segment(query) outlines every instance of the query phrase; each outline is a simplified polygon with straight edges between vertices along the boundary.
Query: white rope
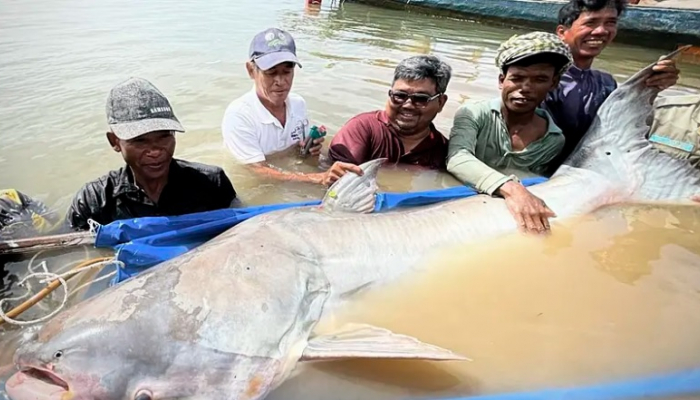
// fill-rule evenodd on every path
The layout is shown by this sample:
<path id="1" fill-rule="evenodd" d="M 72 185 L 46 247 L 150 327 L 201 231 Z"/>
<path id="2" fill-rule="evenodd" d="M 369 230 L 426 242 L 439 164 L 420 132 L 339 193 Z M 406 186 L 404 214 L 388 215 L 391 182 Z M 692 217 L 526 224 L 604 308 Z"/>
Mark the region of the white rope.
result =
<path id="1" fill-rule="evenodd" d="M 102 261 L 60 274 L 53 273 L 48 271 L 45 260 L 39 264 L 44 271 L 36 272 L 32 265 L 32 261 L 36 258 L 36 254 L 30 261 L 27 269 L 31 272 L 19 282 L 17 286 L 24 287 L 26 282 L 27 291 L 22 295 L 17 297 L 11 298 L 0 299 L 0 317 L 7 323 L 21 326 L 33 324 L 45 321 L 51 318 L 63 309 L 70 296 L 72 296 L 84 287 L 93 283 L 101 281 L 117 274 L 116 270 L 107 275 L 81 285 L 69 294 L 67 281 L 66 280 L 68 276 L 74 276 L 84 271 L 96 268 L 103 265 L 115 264 L 117 268 L 124 267 L 124 262 L 114 259 Z M 53 311 L 47 315 L 33 320 L 21 321 L 10 318 L 3 310 L 2 306 L 5 302 L 25 300 L 31 293 L 31 285 L 28 280 L 35 277 L 46 277 L 38 282 L 42 284 L 58 280 L 63 288 L 64 295 L 60 305 Z"/>

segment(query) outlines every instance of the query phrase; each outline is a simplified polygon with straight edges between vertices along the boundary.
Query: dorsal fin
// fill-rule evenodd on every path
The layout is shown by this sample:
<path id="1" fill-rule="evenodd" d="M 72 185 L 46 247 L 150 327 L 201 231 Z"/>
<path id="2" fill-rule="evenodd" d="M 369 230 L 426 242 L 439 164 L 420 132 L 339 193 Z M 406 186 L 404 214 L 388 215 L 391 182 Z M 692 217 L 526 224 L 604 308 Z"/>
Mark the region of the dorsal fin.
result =
<path id="1" fill-rule="evenodd" d="M 337 212 L 368 213 L 374 210 L 377 188 L 376 177 L 380 166 L 388 159 L 380 158 L 363 163 L 359 167 L 363 170 L 364 174 L 360 176 L 352 172 L 348 172 L 328 189 L 322 201 L 322 208 L 330 211 Z"/>

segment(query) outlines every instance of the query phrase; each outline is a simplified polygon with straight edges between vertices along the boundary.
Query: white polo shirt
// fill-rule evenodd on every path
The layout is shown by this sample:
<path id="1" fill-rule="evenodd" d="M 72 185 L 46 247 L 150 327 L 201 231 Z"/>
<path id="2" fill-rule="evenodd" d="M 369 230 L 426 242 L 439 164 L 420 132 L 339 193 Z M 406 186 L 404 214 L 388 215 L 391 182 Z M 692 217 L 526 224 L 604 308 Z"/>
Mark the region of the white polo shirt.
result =
<path id="1" fill-rule="evenodd" d="M 254 89 L 230 103 L 225 112 L 221 126 L 224 143 L 228 149 L 239 162 L 247 164 L 265 161 L 265 156 L 290 148 L 308 135 L 309 127 L 308 115 L 305 100 L 300 96 L 290 92 L 286 101 L 286 123 L 284 127 L 262 104 Z"/>

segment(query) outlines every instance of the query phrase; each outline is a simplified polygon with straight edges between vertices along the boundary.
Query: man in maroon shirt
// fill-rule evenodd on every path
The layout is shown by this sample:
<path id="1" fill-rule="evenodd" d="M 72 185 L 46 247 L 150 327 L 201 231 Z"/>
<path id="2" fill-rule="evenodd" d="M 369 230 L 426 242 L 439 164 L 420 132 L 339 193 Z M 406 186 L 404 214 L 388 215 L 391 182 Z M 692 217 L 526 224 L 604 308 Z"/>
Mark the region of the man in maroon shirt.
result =
<path id="1" fill-rule="evenodd" d="M 446 169 L 446 161 L 448 141 L 435 127 L 432 122 L 438 113 L 442 111 L 447 99 L 445 92 L 451 76 L 451 67 L 434 56 L 420 55 L 405 59 L 396 66 L 392 87 L 389 91 L 385 109 L 362 113 L 352 118 L 339 130 L 330 143 L 328 154 L 332 160 L 356 164 L 379 158 L 388 158 L 388 162 L 419 165 L 434 169 Z"/>

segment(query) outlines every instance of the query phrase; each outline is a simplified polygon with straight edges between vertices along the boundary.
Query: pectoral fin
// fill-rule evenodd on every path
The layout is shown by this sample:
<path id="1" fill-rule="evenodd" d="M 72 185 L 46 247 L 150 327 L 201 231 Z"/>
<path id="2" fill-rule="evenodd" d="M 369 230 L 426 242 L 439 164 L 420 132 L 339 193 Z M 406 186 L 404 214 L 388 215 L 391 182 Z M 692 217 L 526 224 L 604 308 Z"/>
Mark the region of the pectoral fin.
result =
<path id="1" fill-rule="evenodd" d="M 377 188 L 376 178 L 379 167 L 388 159 L 382 158 L 369 161 L 358 166 L 364 171 L 362 177 L 352 172 L 347 173 L 333 184 L 327 191 L 322 201 L 322 207 L 328 211 L 337 212 L 360 213 L 369 213 L 374 210 Z"/>
<path id="2" fill-rule="evenodd" d="M 365 324 L 348 324 L 341 329 L 330 334 L 316 336 L 310 340 L 301 357 L 301 361 L 330 360 L 349 358 L 378 358 L 401 359 L 448 360 L 472 360 L 439 347 L 422 342 L 414 337 L 397 334 L 385 329 Z"/>

